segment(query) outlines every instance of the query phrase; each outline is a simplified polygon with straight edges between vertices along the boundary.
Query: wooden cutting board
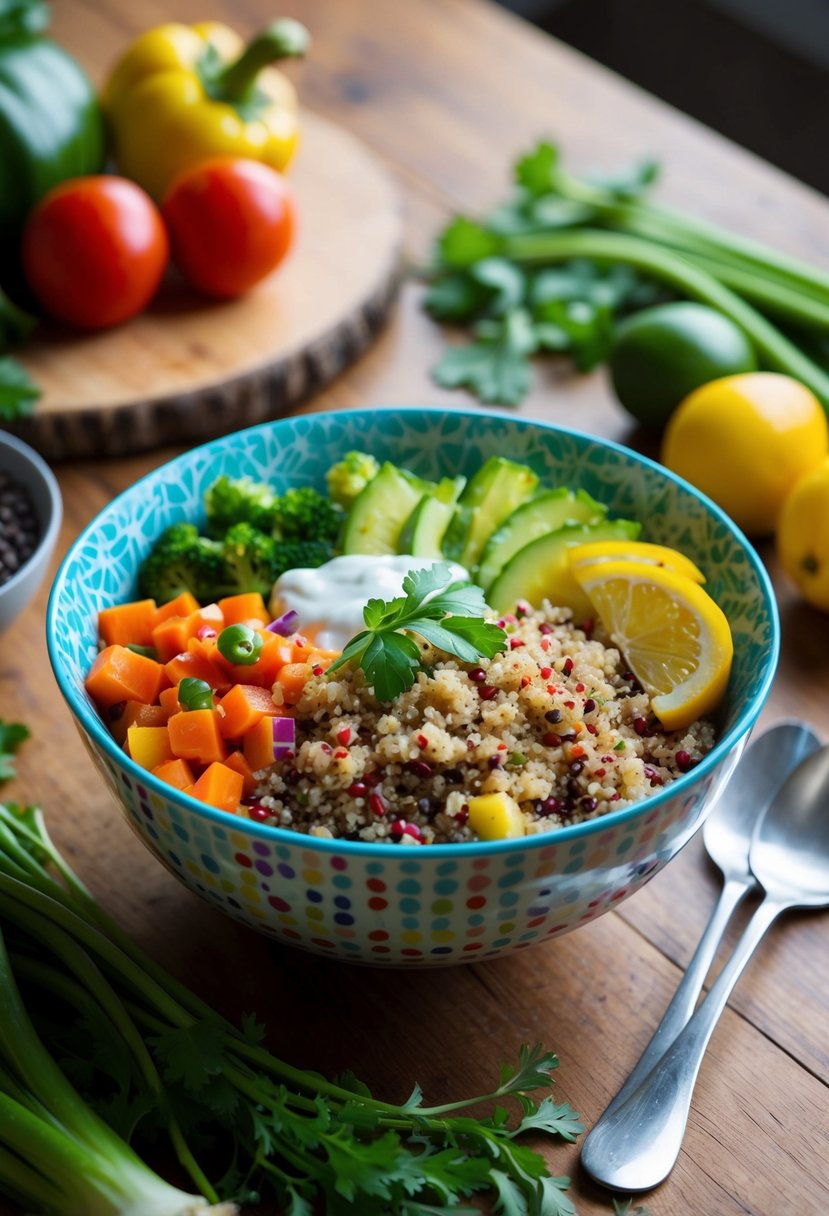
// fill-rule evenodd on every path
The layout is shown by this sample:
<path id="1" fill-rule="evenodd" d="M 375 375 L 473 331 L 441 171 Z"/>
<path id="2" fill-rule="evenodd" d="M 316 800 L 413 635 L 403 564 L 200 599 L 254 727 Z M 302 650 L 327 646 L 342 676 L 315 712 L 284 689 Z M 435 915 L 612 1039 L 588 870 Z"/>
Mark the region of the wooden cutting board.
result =
<path id="1" fill-rule="evenodd" d="M 116 329 L 89 335 L 44 328 L 19 356 L 44 393 L 33 416 L 13 428 L 49 459 L 133 452 L 162 444 L 204 439 L 277 416 L 334 378 L 366 349 L 385 321 L 396 293 L 400 264 L 401 218 L 394 183 L 372 154 L 353 136 L 318 116 L 305 113 L 303 144 L 290 173 L 297 197 L 300 230 L 295 247 L 281 267 L 243 298 L 219 303 L 198 298 L 170 274 L 151 310 Z"/>

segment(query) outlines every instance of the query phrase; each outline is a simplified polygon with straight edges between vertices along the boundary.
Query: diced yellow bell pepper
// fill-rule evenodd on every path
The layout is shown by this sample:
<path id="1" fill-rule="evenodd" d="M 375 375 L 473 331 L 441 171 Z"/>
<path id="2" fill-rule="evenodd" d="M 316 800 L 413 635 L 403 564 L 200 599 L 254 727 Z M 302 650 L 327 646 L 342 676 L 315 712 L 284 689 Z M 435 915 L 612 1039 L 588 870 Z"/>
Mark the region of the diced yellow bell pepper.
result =
<path id="1" fill-rule="evenodd" d="M 143 768 L 150 770 L 174 758 L 170 746 L 167 726 L 157 727 L 130 726 L 128 730 L 128 747 L 129 753 L 133 760 Z"/>
<path id="2" fill-rule="evenodd" d="M 518 803 L 509 795 L 503 792 L 497 792 L 471 798 L 468 803 L 468 826 L 483 840 L 494 840 L 520 837 L 526 834 L 525 820 Z"/>

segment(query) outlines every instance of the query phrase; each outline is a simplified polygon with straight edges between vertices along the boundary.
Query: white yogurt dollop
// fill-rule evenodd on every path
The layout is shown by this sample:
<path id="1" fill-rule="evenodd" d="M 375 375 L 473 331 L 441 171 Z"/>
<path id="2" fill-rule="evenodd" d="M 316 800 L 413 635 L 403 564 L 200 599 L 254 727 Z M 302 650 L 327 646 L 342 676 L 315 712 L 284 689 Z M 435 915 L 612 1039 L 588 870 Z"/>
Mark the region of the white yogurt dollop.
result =
<path id="1" fill-rule="evenodd" d="M 368 600 L 374 598 L 389 600 L 401 595 L 403 579 L 409 571 L 429 568 L 436 560 L 408 555 L 354 555 L 339 556 L 315 569 L 299 568 L 285 572 L 275 583 L 270 606 L 275 615 L 292 609 L 298 613 L 298 631 L 311 635 L 318 647 L 341 650 L 353 636 L 365 628 L 363 610 Z M 460 565 L 449 562 L 454 581 L 469 580 L 468 572 Z"/>

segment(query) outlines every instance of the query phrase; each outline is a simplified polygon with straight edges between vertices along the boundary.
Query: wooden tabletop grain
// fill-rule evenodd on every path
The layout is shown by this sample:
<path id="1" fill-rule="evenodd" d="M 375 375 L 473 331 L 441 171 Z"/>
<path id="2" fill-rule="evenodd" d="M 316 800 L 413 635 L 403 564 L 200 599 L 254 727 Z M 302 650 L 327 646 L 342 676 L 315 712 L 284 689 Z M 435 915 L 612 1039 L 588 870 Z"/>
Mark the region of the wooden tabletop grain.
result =
<path id="1" fill-rule="evenodd" d="M 480 1090 L 523 1040 L 541 1039 L 561 1055 L 556 1091 L 593 1123 L 638 1056 L 678 981 L 717 894 L 718 880 L 697 839 L 647 888 L 616 911 L 561 939 L 506 960 L 447 970 L 399 973 L 356 970 L 274 945 L 225 919 L 174 881 L 130 833 L 81 747 L 50 672 L 43 640 L 47 589 L 0 641 L 1 716 L 30 722 L 36 737 L 23 753 L 12 795 L 43 804 L 56 837 L 100 899 L 144 945 L 226 1013 L 254 1009 L 269 1024 L 271 1045 L 287 1059 L 332 1073 L 350 1066 L 380 1092 L 403 1099 L 417 1079 L 433 1102 Z M 311 26 L 315 49 L 299 75 L 304 103 L 360 136 L 392 170 L 404 201 L 408 253 L 416 258 L 451 211 L 483 208 L 503 194 L 509 160 L 540 135 L 558 138 L 572 167 L 624 165 L 641 155 L 656 155 L 665 166 L 661 197 L 829 267 L 829 201 L 483 0 L 292 0 L 283 7 Z M 829 917 L 790 916 L 772 930 L 725 1012 L 701 1069 L 683 1152 L 670 1179 L 646 1199 L 652 1216 L 821 1216 L 829 1211 Z M 443 337 L 421 312 L 419 287 L 407 285 L 391 325 L 368 355 L 307 408 L 314 410 L 370 403 L 458 405 L 459 397 L 437 389 L 428 377 Z M 164 20 L 221 17 L 249 32 L 274 15 L 264 0 L 178 0 L 59 0 L 52 31 L 99 79 L 129 35 Z M 783 624 L 783 659 L 761 726 L 791 714 L 808 719 L 829 738 L 829 619 L 803 607 L 764 548 L 779 598 Z M 578 378 L 555 364 L 538 372 L 535 390 L 519 412 L 636 443 L 601 374 Z M 83 526 L 114 494 L 175 453 L 167 449 L 128 459 L 67 464 L 58 469 L 66 508 L 59 555 Z M 581 1216 L 612 1212 L 610 1198 L 589 1183 L 579 1170 L 577 1147 L 548 1153 L 554 1174 L 573 1174 L 573 1194 Z"/>

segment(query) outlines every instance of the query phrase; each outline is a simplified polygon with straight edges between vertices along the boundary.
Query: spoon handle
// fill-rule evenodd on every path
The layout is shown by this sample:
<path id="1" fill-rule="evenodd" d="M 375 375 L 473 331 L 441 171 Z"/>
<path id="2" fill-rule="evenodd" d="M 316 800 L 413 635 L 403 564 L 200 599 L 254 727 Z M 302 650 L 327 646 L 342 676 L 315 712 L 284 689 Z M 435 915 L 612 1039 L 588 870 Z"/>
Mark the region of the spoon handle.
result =
<path id="1" fill-rule="evenodd" d="M 670 1003 L 643 1053 L 619 1091 L 608 1105 L 596 1126 L 625 1101 L 636 1090 L 686 1025 L 694 1011 L 706 976 L 712 964 L 725 929 L 735 910 L 745 895 L 756 886 L 754 878 L 727 878 L 705 930 Z"/>
<path id="2" fill-rule="evenodd" d="M 790 905 L 767 896 L 756 910 L 728 961 L 702 1004 L 638 1089 L 619 1107 L 601 1117 L 585 1141 L 581 1155 L 582 1165 L 596 1181 L 615 1190 L 636 1192 L 652 1189 L 670 1173 L 680 1150 L 695 1082 L 704 1053 L 714 1028 L 731 992 L 762 937 L 778 915 Z"/>

